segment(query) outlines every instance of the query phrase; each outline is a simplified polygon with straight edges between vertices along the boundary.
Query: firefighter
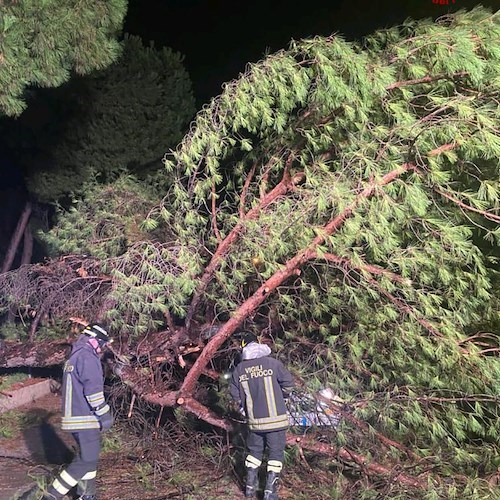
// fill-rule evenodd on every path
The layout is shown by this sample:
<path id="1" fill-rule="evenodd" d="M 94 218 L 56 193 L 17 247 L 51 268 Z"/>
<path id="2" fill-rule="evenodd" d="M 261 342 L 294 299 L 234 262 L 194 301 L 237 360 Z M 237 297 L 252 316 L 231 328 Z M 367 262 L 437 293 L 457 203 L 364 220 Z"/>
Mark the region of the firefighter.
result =
<path id="1" fill-rule="evenodd" d="M 258 471 L 261 464 L 265 446 L 268 450 L 267 475 L 263 500 L 278 500 L 277 489 L 278 481 L 283 465 L 286 440 L 286 432 L 289 422 L 285 401 L 294 384 L 292 376 L 285 368 L 281 362 L 269 356 L 271 352 L 269 346 L 259 343 L 255 335 L 245 331 L 241 337 L 242 359 L 232 374 L 230 386 L 230 393 L 232 398 L 239 406 L 242 413 L 247 417 L 249 432 L 246 445 L 248 452 L 245 462 L 246 476 L 245 497 L 251 498 L 255 495 L 258 483 Z"/>
<path id="2" fill-rule="evenodd" d="M 62 389 L 62 429 L 71 432 L 79 447 L 79 451 L 72 462 L 54 479 L 43 499 L 48 500 L 61 499 L 76 485 L 80 500 L 97 500 L 96 491 L 96 476 L 101 444 L 101 432 L 108 430 L 114 422 L 109 405 L 105 401 L 103 390 L 104 379 L 100 356 L 102 351 L 111 340 L 107 331 L 102 325 L 95 323 L 84 328 L 82 333 L 74 344 L 70 355 L 64 366 Z"/>

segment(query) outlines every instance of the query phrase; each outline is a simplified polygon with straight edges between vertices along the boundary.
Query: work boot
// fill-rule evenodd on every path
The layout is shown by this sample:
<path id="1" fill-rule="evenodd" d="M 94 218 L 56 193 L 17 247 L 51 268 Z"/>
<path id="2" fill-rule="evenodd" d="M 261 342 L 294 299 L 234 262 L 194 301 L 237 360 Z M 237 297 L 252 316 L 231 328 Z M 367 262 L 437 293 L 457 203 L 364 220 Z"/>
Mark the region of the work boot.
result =
<path id="1" fill-rule="evenodd" d="M 278 486 L 278 482 L 280 474 L 275 472 L 269 471 L 267 475 L 266 484 L 265 486 L 263 500 L 278 500 L 278 496 L 277 492 Z"/>
<path id="2" fill-rule="evenodd" d="M 257 489 L 258 483 L 258 474 L 259 468 L 247 467 L 246 470 L 247 470 L 245 490 L 245 497 L 250 498 L 254 497 Z"/>

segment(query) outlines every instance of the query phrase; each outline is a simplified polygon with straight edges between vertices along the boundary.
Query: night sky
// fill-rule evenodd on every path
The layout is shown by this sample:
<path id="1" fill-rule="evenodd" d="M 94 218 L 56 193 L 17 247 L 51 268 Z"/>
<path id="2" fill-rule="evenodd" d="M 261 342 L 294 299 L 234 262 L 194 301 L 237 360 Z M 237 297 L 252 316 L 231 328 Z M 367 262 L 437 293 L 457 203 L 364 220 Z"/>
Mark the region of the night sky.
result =
<path id="1" fill-rule="evenodd" d="M 167 46 L 186 55 L 185 64 L 192 79 L 198 107 L 220 92 L 222 83 L 236 78 L 244 69 L 246 63 L 259 61 L 266 52 L 274 52 L 287 46 L 290 40 L 320 35 L 330 35 L 336 31 L 350 40 L 359 39 L 379 28 L 392 26 L 401 22 L 409 16 L 418 19 L 426 17 L 434 18 L 461 8 L 471 8 L 480 3 L 493 9 L 500 7 L 500 0 L 438 0 L 444 2 L 448 1 L 449 5 L 434 4 L 432 0 L 276 0 L 131 0 L 124 30 L 129 33 L 141 36 L 144 41 L 153 40 L 158 47 Z"/>

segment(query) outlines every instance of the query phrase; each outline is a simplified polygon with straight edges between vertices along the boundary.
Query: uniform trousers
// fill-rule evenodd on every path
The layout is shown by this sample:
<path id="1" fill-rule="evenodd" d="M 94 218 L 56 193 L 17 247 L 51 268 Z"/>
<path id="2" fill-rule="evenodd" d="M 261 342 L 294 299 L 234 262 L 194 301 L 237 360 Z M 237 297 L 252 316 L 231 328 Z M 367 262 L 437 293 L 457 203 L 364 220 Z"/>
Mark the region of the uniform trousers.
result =
<path id="1" fill-rule="evenodd" d="M 250 457 L 250 463 L 246 464 L 252 466 L 251 456 L 257 460 L 253 462 L 257 467 L 262 458 L 266 446 L 268 450 L 268 470 L 270 464 L 278 465 L 277 463 L 282 464 L 284 460 L 284 452 L 286 444 L 286 429 L 282 429 L 282 430 L 263 432 L 250 431 L 247 440 L 247 446 L 249 457 L 247 457 L 247 462 Z M 280 473 L 281 467 L 279 464 L 278 468 L 280 469 L 275 471 Z"/>
<path id="2" fill-rule="evenodd" d="M 96 495 L 96 480 L 97 468 L 101 446 L 101 432 L 96 429 L 91 429 L 72 433 L 72 434 L 78 445 L 78 451 L 72 462 L 65 468 L 53 482 L 49 488 L 48 493 L 57 499 L 63 498 L 72 487 L 77 486 L 77 492 L 80 496 L 85 495 Z"/>

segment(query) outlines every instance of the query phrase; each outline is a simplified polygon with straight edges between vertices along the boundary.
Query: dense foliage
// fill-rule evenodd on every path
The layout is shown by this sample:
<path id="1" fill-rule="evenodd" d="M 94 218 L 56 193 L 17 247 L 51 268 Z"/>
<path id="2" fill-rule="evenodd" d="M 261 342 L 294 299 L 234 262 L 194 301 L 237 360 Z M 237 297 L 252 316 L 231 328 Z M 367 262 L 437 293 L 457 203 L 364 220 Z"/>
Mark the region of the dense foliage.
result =
<path id="1" fill-rule="evenodd" d="M 94 0 L 83 2 L 72 0 L 51 0 L 40 2 L 30 0 L 8 1 L 0 3 L 0 112 L 12 116 L 19 116 L 26 107 L 25 97 L 31 86 L 56 87 L 68 81 L 72 73 L 83 75 L 106 67 L 116 59 L 120 51 L 120 46 L 116 38 L 121 29 L 127 6 L 127 0 Z"/>
<path id="2" fill-rule="evenodd" d="M 110 181 L 122 172 L 134 172 L 144 178 L 161 168 L 161 159 L 166 148 L 173 148 L 180 141 L 195 110 L 190 78 L 182 63 L 182 56 L 168 48 L 156 49 L 152 44 L 146 48 L 138 37 L 126 36 L 123 45 L 123 54 L 115 63 L 106 69 L 70 83 L 62 92 L 48 97 L 51 108 L 60 110 L 55 125 L 50 125 L 52 137 L 58 137 L 55 141 L 42 132 L 41 137 L 34 138 L 38 145 L 38 161 L 28 162 L 26 157 L 22 160 L 26 167 L 28 188 L 41 200 L 51 201 L 71 192 L 82 193 L 82 185 L 97 176 L 100 182 Z"/>
<path id="3" fill-rule="evenodd" d="M 140 231 L 151 231 L 143 243 L 125 236 L 118 252 L 97 240 L 93 246 L 77 239 L 99 240 L 91 226 L 105 228 L 108 220 L 126 235 L 135 214 L 116 210 L 121 223 L 109 217 L 95 225 L 100 206 L 77 205 L 51 233 L 52 244 L 66 251 L 84 248 L 111 274 L 111 287 L 101 289 L 100 300 L 118 332 L 137 339 L 139 346 L 164 323 L 169 327 L 161 344 L 162 356 L 159 365 L 149 358 L 149 368 L 162 371 L 149 391 L 151 401 L 175 406 L 178 396 L 167 398 L 167 389 L 178 391 L 188 401 L 194 395 L 208 405 L 210 400 L 203 391 L 196 392 L 199 377 L 209 368 L 226 369 L 229 360 L 217 350 L 240 328 L 252 329 L 275 344 L 281 356 L 309 390 L 330 386 L 344 402 L 345 417 L 333 441 L 392 468 L 394 462 L 412 466 L 412 473 L 435 487 L 425 493 L 430 498 L 479 498 L 498 466 L 500 363 L 497 356 L 498 332 L 473 330 L 487 317 L 486 329 L 499 322 L 494 281 L 497 265 L 494 256 L 500 238 L 500 136 L 499 132 L 500 32 L 498 15 L 479 8 L 439 20 L 415 22 L 375 33 L 361 44 L 347 42 L 337 36 L 293 42 L 290 47 L 255 64 L 199 112 L 189 133 L 165 161 L 169 189 L 160 203 L 140 206 L 145 218 Z M 175 368 L 181 342 L 204 349 L 187 373 Z M 191 411 L 213 423 L 217 420 L 192 404 Z M 405 495 L 398 485 L 390 482 L 384 493 Z M 372 494 L 364 483 L 360 497 Z M 63 243 L 63 234 L 80 243 Z M 206 335 L 202 326 L 208 324 L 215 328 Z M 115 228 L 101 234 L 116 238 Z M 483 251 L 482 237 L 491 251 Z"/>

